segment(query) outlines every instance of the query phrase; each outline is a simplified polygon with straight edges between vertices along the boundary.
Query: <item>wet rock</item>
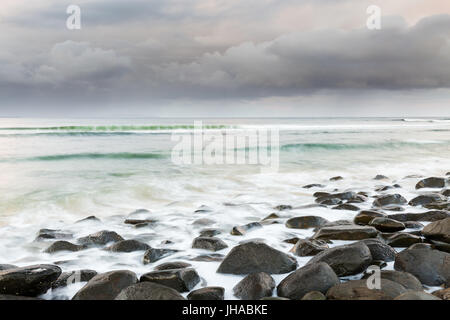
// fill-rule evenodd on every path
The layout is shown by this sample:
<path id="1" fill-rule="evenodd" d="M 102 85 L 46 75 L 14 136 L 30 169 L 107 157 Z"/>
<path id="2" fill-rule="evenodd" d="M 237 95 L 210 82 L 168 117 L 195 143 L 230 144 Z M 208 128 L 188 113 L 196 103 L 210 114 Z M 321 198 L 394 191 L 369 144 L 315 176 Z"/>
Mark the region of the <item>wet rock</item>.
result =
<path id="1" fill-rule="evenodd" d="M 441 299 L 431 294 L 427 293 L 423 291 L 408 291 L 396 297 L 394 300 L 441 300 Z"/>
<path id="2" fill-rule="evenodd" d="M 355 224 L 360 225 L 368 225 L 372 219 L 379 217 L 386 217 L 386 214 L 385 214 L 381 212 L 369 210 L 362 210 L 356 215 L 353 221 Z"/>
<path id="3" fill-rule="evenodd" d="M 261 220 L 264 221 L 269 220 L 281 218 L 280 217 L 279 215 L 275 213 L 272 213 L 270 214 Z"/>
<path id="4" fill-rule="evenodd" d="M 70 233 L 65 232 L 61 232 L 61 230 L 47 229 L 40 229 L 35 240 L 36 241 L 38 241 L 50 239 L 69 239 L 73 237 L 74 236 Z"/>
<path id="5" fill-rule="evenodd" d="M 329 198 L 327 197 L 323 198 L 319 198 L 315 201 L 321 205 L 327 205 L 325 206 L 334 205 L 338 205 L 343 203 L 343 201 L 337 198 Z"/>
<path id="6" fill-rule="evenodd" d="M 404 222 L 405 227 L 409 229 L 421 229 L 425 226 L 424 225 L 416 221 L 408 221 Z"/>
<path id="7" fill-rule="evenodd" d="M 326 185 L 318 184 L 309 184 L 302 187 L 303 188 L 307 189 L 314 188 L 324 188 L 325 186 Z"/>
<path id="8" fill-rule="evenodd" d="M 17 266 L 8 264 L 0 264 L 0 271 L 2 271 L 11 269 L 18 268 Z"/>
<path id="9" fill-rule="evenodd" d="M 313 239 L 336 240 L 360 240 L 370 238 L 375 238 L 378 233 L 376 229 L 372 227 L 367 226 L 351 225 L 339 225 L 341 226 L 323 227 L 314 234 Z"/>
<path id="10" fill-rule="evenodd" d="M 301 300 L 326 300 L 326 296 L 322 293 L 318 291 L 312 291 L 306 294 L 305 294 Z"/>
<path id="11" fill-rule="evenodd" d="M 341 204 L 334 207 L 331 209 L 340 210 L 344 210 L 355 211 L 359 211 L 360 209 L 360 208 L 354 205 L 347 203 L 343 204 Z"/>
<path id="12" fill-rule="evenodd" d="M 408 204 L 412 206 L 421 206 L 432 203 L 437 202 L 444 201 L 447 199 L 443 195 L 434 193 L 436 194 L 432 194 L 420 195 L 410 200 Z"/>
<path id="13" fill-rule="evenodd" d="M 428 209 L 437 210 L 445 210 L 449 211 L 450 209 L 450 202 L 432 202 L 434 203 L 425 204 L 424 207 Z"/>
<path id="14" fill-rule="evenodd" d="M 0 294 L 8 295 L 25 296 L 35 297 L 46 292 L 50 288 L 52 284 L 61 274 L 61 270 L 59 267 L 52 265 L 43 264 L 39 265 L 34 265 L 25 267 L 10 269 L 0 271 Z"/>
<path id="15" fill-rule="evenodd" d="M 389 178 L 387 176 L 379 174 L 378 174 L 372 179 L 377 180 L 388 180 Z"/>
<path id="16" fill-rule="evenodd" d="M 423 228 L 422 233 L 426 238 L 434 240 L 441 241 L 448 243 L 450 243 L 450 218 L 447 218 L 439 221 L 433 222 L 429 224 Z"/>
<path id="17" fill-rule="evenodd" d="M 195 287 L 200 281 L 199 275 L 197 273 L 193 268 L 184 268 L 182 269 L 175 269 L 159 271 L 155 271 L 146 273 L 140 277 L 140 282 L 144 282 L 146 281 L 160 284 L 174 289 L 180 292 L 185 292 L 189 291 Z"/>
<path id="18" fill-rule="evenodd" d="M 264 272 L 259 272 L 257 273 L 253 273 L 248 275 L 236 285 L 233 289 L 233 294 L 237 297 L 243 300 L 256 300 L 265 297 L 272 296 L 273 289 L 275 288 L 275 282 L 273 278 L 268 274 Z"/>
<path id="19" fill-rule="evenodd" d="M 79 238 L 78 241 L 80 244 L 91 245 L 105 245 L 112 242 L 116 242 L 124 240 L 120 235 L 113 231 L 110 231 L 104 230 L 99 232 L 91 234 L 85 237 Z"/>
<path id="20" fill-rule="evenodd" d="M 325 242 L 318 240 L 306 240 L 300 239 L 290 251 L 292 253 L 296 255 L 301 257 L 306 256 L 313 256 L 329 248 L 327 244 Z"/>
<path id="21" fill-rule="evenodd" d="M 258 222 L 253 222 L 245 225 L 239 226 L 234 226 L 230 234 L 240 236 L 245 234 L 249 231 L 260 228 L 263 226 Z"/>
<path id="22" fill-rule="evenodd" d="M 326 295 L 328 300 L 391 300 L 403 293 L 407 291 L 403 286 L 395 282 L 381 278 L 381 289 L 369 289 L 367 284 L 367 280 L 354 280 L 338 284 L 333 287 L 329 289 Z"/>
<path id="23" fill-rule="evenodd" d="M 205 226 L 214 224 L 215 222 L 214 220 L 207 218 L 203 218 L 195 220 L 192 224 L 194 225 Z"/>
<path id="24" fill-rule="evenodd" d="M 127 219 L 123 222 L 126 224 L 134 225 L 136 227 L 146 226 L 148 225 L 156 222 L 156 220 L 148 219 Z"/>
<path id="25" fill-rule="evenodd" d="M 175 261 L 177 262 L 171 262 L 163 263 L 155 267 L 154 269 L 159 271 L 173 269 L 179 269 L 191 267 L 191 264 L 184 262 L 179 262 Z"/>
<path id="26" fill-rule="evenodd" d="M 388 206 L 384 206 L 383 209 L 389 211 L 397 211 L 395 212 L 405 211 L 405 208 L 401 207 L 402 206 L 392 205 L 386 205 Z"/>
<path id="27" fill-rule="evenodd" d="M 409 233 L 395 233 L 387 238 L 387 244 L 392 247 L 408 247 L 414 244 L 423 242 L 422 238 L 419 236 L 414 235 Z"/>
<path id="28" fill-rule="evenodd" d="M 150 248 L 144 253 L 143 262 L 144 265 L 152 263 L 160 260 L 164 258 L 177 252 L 178 252 L 178 250 L 168 249 L 164 249 Z"/>
<path id="29" fill-rule="evenodd" d="M 113 271 L 96 275 L 82 288 L 76 293 L 72 300 L 112 300 L 124 289 L 132 285 L 137 283 L 137 278 L 135 273 L 127 270 L 119 270 L 117 271 Z"/>
<path id="30" fill-rule="evenodd" d="M 339 283 L 339 278 L 333 270 L 327 263 L 321 262 L 308 264 L 292 273 L 281 281 L 277 288 L 277 292 L 278 296 L 298 300 L 304 297 L 308 293 L 312 291 L 318 291 L 324 293 L 326 293 L 328 289 Z"/>
<path id="31" fill-rule="evenodd" d="M 211 254 L 206 254 L 200 255 L 189 260 L 191 260 L 191 261 L 210 262 L 218 262 L 223 261 L 223 260 L 225 256 L 221 254 L 215 253 Z"/>
<path id="32" fill-rule="evenodd" d="M 290 210 L 292 209 L 292 206 L 290 205 L 279 205 L 275 207 L 274 208 L 274 209 L 279 211 Z"/>
<path id="33" fill-rule="evenodd" d="M 205 205 L 203 205 L 198 208 L 198 209 L 193 212 L 196 213 L 208 213 L 213 212 L 213 209 Z"/>
<path id="34" fill-rule="evenodd" d="M 445 252 L 450 253 L 450 243 L 447 243 L 434 240 L 428 240 L 430 239 L 426 240 L 430 242 L 433 249 L 439 250 Z"/>
<path id="35" fill-rule="evenodd" d="M 125 252 L 144 251 L 150 249 L 150 246 L 145 243 L 135 240 L 121 240 L 123 241 L 119 241 L 105 249 L 113 252 Z"/>
<path id="36" fill-rule="evenodd" d="M 326 223 L 320 227 L 315 227 L 313 231 L 317 232 L 319 230 L 324 227 L 328 227 L 343 226 L 352 226 L 354 225 L 352 221 L 348 220 L 337 220 L 335 221 L 334 221 Z"/>
<path id="37" fill-rule="evenodd" d="M 95 216 L 92 215 L 77 221 L 75 223 L 92 222 L 101 222 L 101 220 Z"/>
<path id="38" fill-rule="evenodd" d="M 57 241 L 53 243 L 43 252 L 48 253 L 54 253 L 62 251 L 69 251 L 73 252 L 82 250 L 86 248 L 86 246 L 84 245 L 76 245 L 67 241 Z"/>
<path id="39" fill-rule="evenodd" d="M 318 191 L 319 192 L 315 192 L 313 195 L 313 197 L 318 198 L 322 197 L 326 197 L 330 195 L 330 193 L 326 192 Z"/>
<path id="40" fill-rule="evenodd" d="M 353 198 L 348 200 L 347 203 L 347 204 L 354 203 L 363 203 L 367 201 L 368 200 L 367 196 L 363 196 L 363 195 L 358 194 Z"/>
<path id="41" fill-rule="evenodd" d="M 419 291 L 423 290 L 423 287 L 420 281 L 413 275 L 409 273 L 405 272 L 398 271 L 392 270 L 381 270 L 380 275 L 382 279 L 386 279 L 400 284 L 405 288 L 409 290 Z M 372 275 L 370 274 L 365 274 L 362 279 L 367 279 Z"/>
<path id="42" fill-rule="evenodd" d="M 445 180 L 444 178 L 436 177 L 432 177 L 421 180 L 417 183 L 415 187 L 416 189 L 427 188 L 444 188 L 445 186 Z"/>
<path id="43" fill-rule="evenodd" d="M 188 300 L 224 300 L 224 295 L 225 289 L 222 287 L 206 287 L 204 288 L 198 289 L 191 292 L 187 295 Z"/>
<path id="44" fill-rule="evenodd" d="M 321 217 L 317 216 L 303 216 L 299 217 L 295 217 L 288 220 L 287 219 L 286 226 L 288 228 L 301 229 L 305 229 L 317 227 L 321 226 L 329 222 L 329 221 Z"/>
<path id="45" fill-rule="evenodd" d="M 402 196 L 399 194 L 390 194 L 388 195 L 384 195 L 380 196 L 373 202 L 373 206 L 378 207 L 384 207 L 390 205 L 403 205 L 407 203 L 406 199 Z"/>
<path id="46" fill-rule="evenodd" d="M 390 214 L 388 217 L 395 220 L 403 222 L 408 221 L 417 221 L 432 222 L 445 219 L 450 217 L 450 213 L 445 211 L 427 211 L 429 212 L 421 213 L 414 213 L 394 214 Z"/>
<path id="47" fill-rule="evenodd" d="M 441 194 L 447 197 L 450 197 L 450 189 L 445 189 L 441 191 Z"/>
<path id="48" fill-rule="evenodd" d="M 200 236 L 203 237 L 213 237 L 219 234 L 221 234 L 221 231 L 218 229 L 211 228 L 207 228 L 200 231 Z"/>
<path id="49" fill-rule="evenodd" d="M 322 252 L 313 257 L 306 265 L 322 262 L 327 263 L 339 277 L 357 274 L 363 272 L 371 263 L 373 261 L 370 250 L 367 245 L 362 242 L 358 242 L 352 244 L 333 247 Z"/>
<path id="50" fill-rule="evenodd" d="M 358 196 L 358 194 L 354 192 L 350 191 L 346 191 L 348 192 L 336 193 L 330 194 L 324 193 L 322 196 L 318 197 L 317 196 L 316 202 L 320 203 L 321 202 L 328 199 L 333 199 L 346 200 L 346 201 L 357 198 Z"/>
<path id="51" fill-rule="evenodd" d="M 368 225 L 374 227 L 378 230 L 382 232 L 395 232 L 400 231 L 405 229 L 405 225 L 401 222 L 389 218 L 383 217 L 379 217 L 371 220 L 370 224 Z"/>
<path id="52" fill-rule="evenodd" d="M 67 286 L 67 285 L 79 282 L 87 282 L 97 275 L 97 272 L 94 270 L 83 269 L 85 270 L 80 270 L 67 272 L 63 272 L 58 278 L 55 282 L 52 283 L 52 289 L 54 289 Z"/>
<path id="53" fill-rule="evenodd" d="M 399 253 L 396 257 L 394 266 L 395 270 L 409 272 L 419 279 L 423 284 L 431 286 L 438 286 L 447 282 L 450 280 L 450 254 L 438 250 L 420 249 L 407 249 Z"/>
<path id="54" fill-rule="evenodd" d="M 213 251 L 218 251 L 227 248 L 228 246 L 224 241 L 218 238 L 214 237 L 198 237 L 194 239 L 192 246 L 192 248 L 208 250 Z"/>
<path id="55" fill-rule="evenodd" d="M 282 252 L 275 249 L 263 243 L 255 242 L 248 242 L 234 247 L 225 258 L 220 265 L 217 271 L 218 273 L 239 274 L 247 274 L 259 272 L 265 272 L 271 274 L 281 274 L 289 272 L 297 268 L 297 263 L 295 259 Z"/>
<path id="56" fill-rule="evenodd" d="M 365 240 L 361 240 L 369 249 L 371 253 L 373 260 L 379 260 L 387 262 L 394 261 L 395 259 L 396 251 L 390 246 L 378 239 L 363 239 Z"/>
<path id="57" fill-rule="evenodd" d="M 337 181 L 345 179 L 341 176 L 334 176 L 336 177 L 332 177 L 328 180 L 333 181 Z"/>
<path id="58" fill-rule="evenodd" d="M 116 296 L 115 300 L 185 300 L 178 291 L 166 286 L 151 282 L 142 282 L 130 286 L 124 289 Z"/>

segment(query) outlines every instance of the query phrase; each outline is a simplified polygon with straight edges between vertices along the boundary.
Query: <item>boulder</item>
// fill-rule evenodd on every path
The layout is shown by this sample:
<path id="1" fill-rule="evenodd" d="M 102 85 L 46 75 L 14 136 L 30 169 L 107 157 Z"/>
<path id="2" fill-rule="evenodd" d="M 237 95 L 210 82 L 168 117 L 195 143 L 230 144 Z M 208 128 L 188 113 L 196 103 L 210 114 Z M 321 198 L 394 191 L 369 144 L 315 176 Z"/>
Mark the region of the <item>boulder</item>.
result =
<path id="1" fill-rule="evenodd" d="M 46 292 L 50 288 L 52 284 L 61 274 L 61 270 L 59 267 L 52 265 L 43 264 L 39 265 L 34 265 L 25 267 L 10 269 L 0 271 L 0 294 L 8 295 L 25 296 L 35 297 Z"/>
<path id="2" fill-rule="evenodd" d="M 388 180 L 389 178 L 387 176 L 380 174 L 378 174 L 372 179 L 377 180 Z"/>
<path id="3" fill-rule="evenodd" d="M 151 247 L 145 243 L 135 240 L 123 240 L 115 243 L 107 248 L 106 249 L 112 252 L 125 252 L 144 251 L 150 249 Z"/>
<path id="4" fill-rule="evenodd" d="M 381 278 L 380 289 L 370 289 L 367 284 L 367 280 L 354 280 L 338 284 L 329 289 L 326 295 L 328 300 L 391 300 L 408 290 L 396 282 Z"/>
<path id="5" fill-rule="evenodd" d="M 101 220 L 95 216 L 91 215 L 93 216 L 89 216 L 85 218 L 79 220 L 74 223 L 94 222 L 101 222 Z"/>
<path id="6" fill-rule="evenodd" d="M 389 195 L 384 195 L 380 196 L 373 202 L 373 206 L 378 207 L 384 207 L 390 205 L 403 205 L 407 203 L 407 201 L 404 197 L 399 194 L 387 194 Z"/>
<path id="7" fill-rule="evenodd" d="M 143 259 L 143 263 L 144 265 L 152 263 L 160 260 L 164 258 L 177 252 L 179 252 L 177 250 L 169 249 L 165 249 L 149 248 L 144 254 Z"/>
<path id="8" fill-rule="evenodd" d="M 434 240 L 441 241 L 448 243 L 450 243 L 450 218 L 447 218 L 442 220 L 433 222 L 429 224 L 423 228 L 422 233 L 426 238 Z"/>
<path id="9" fill-rule="evenodd" d="M 121 291 L 115 298 L 115 300 L 185 300 L 181 294 L 177 291 L 173 289 L 163 285 L 157 283 L 149 282 L 142 282 L 129 286 Z"/>
<path id="10" fill-rule="evenodd" d="M 421 206 L 432 203 L 437 202 L 446 201 L 446 197 L 440 194 L 435 193 L 433 194 L 420 195 L 410 200 L 408 204 L 412 206 Z"/>
<path id="11" fill-rule="evenodd" d="M 138 280 L 135 273 L 127 270 L 120 270 L 116 271 L 113 271 L 96 275 L 83 287 L 76 293 L 72 300 L 114 300 L 119 293 L 124 289 L 132 285 L 136 284 Z"/>
<path id="12" fill-rule="evenodd" d="M 345 179 L 341 176 L 335 176 L 333 177 L 332 177 L 328 180 L 333 181 L 337 181 Z"/>
<path id="13" fill-rule="evenodd" d="M 305 229 L 319 227 L 330 221 L 318 216 L 302 216 L 300 217 L 295 217 L 287 220 L 286 223 L 286 227 L 288 228 L 301 229 Z"/>
<path id="14" fill-rule="evenodd" d="M 313 256 L 329 248 L 325 241 L 317 240 L 307 240 L 301 239 L 297 241 L 297 242 L 294 246 L 290 251 L 293 254 L 301 257 L 306 256 Z"/>
<path id="15" fill-rule="evenodd" d="M 113 231 L 110 231 L 104 230 L 99 232 L 91 234 L 85 237 L 79 238 L 78 241 L 80 244 L 91 245 L 105 245 L 111 242 L 116 242 L 124 240 L 120 235 Z"/>
<path id="16" fill-rule="evenodd" d="M 279 211 L 290 210 L 292 209 L 292 206 L 290 205 L 278 205 L 274 207 L 274 209 Z"/>
<path id="17" fill-rule="evenodd" d="M 445 180 L 444 178 L 436 177 L 428 177 L 430 178 L 423 179 L 418 182 L 415 187 L 416 189 L 427 188 L 444 188 L 445 186 Z"/>
<path id="18" fill-rule="evenodd" d="M 405 223 L 404 221 L 405 228 L 410 229 L 421 229 L 425 226 L 419 222 L 415 221 L 406 221 Z"/>
<path id="19" fill-rule="evenodd" d="M 186 292 L 192 289 L 200 282 L 200 278 L 196 271 L 192 268 L 184 268 L 180 269 L 174 269 L 159 271 L 155 271 L 146 273 L 140 277 L 140 282 L 144 282 L 146 281 L 160 284 L 174 289 L 180 292 Z"/>
<path id="20" fill-rule="evenodd" d="M 223 261 L 225 256 L 222 254 L 216 253 L 212 253 L 210 254 L 203 254 L 190 259 L 188 259 L 192 261 L 211 262 L 218 262 Z"/>
<path id="21" fill-rule="evenodd" d="M 84 245 L 76 245 L 67 241 L 57 241 L 53 243 L 43 252 L 50 253 L 54 253 L 62 251 L 69 251 L 73 252 L 82 250 L 86 248 L 86 246 Z"/>
<path id="22" fill-rule="evenodd" d="M 73 237 L 74 236 L 70 233 L 66 232 L 62 232 L 61 230 L 47 229 L 40 229 L 35 240 L 36 241 L 46 240 L 51 239 L 69 239 Z"/>
<path id="23" fill-rule="evenodd" d="M 405 225 L 401 222 L 389 218 L 383 217 L 378 217 L 373 219 L 372 219 L 369 225 L 376 228 L 378 230 L 382 232 L 395 232 L 400 231 L 405 229 Z"/>
<path id="24" fill-rule="evenodd" d="M 347 203 L 343 204 L 340 204 L 332 208 L 332 209 L 339 210 L 344 210 L 355 211 L 359 211 L 360 209 L 360 208 L 354 205 Z"/>
<path id="25" fill-rule="evenodd" d="M 191 292 L 187 295 L 188 300 L 224 300 L 224 295 L 225 289 L 222 287 L 206 287 L 204 288 L 198 289 Z"/>
<path id="26" fill-rule="evenodd" d="M 369 249 L 371 253 L 373 261 L 374 260 L 379 260 L 387 262 L 394 261 L 395 259 L 396 253 L 395 249 L 378 239 L 363 239 L 365 240 L 361 240 Z"/>
<path id="27" fill-rule="evenodd" d="M 396 297 L 394 300 L 443 300 L 431 294 L 427 293 L 423 291 L 408 291 Z"/>
<path id="28" fill-rule="evenodd" d="M 362 242 L 357 242 L 352 244 L 337 246 L 326 250 L 313 257 L 307 264 L 312 264 L 320 262 L 325 262 L 330 266 L 339 277 L 357 274 L 363 272 L 372 262 L 372 258 L 371 253 L 367 245 Z"/>
<path id="29" fill-rule="evenodd" d="M 362 210 L 355 216 L 353 222 L 358 225 L 368 225 L 372 219 L 379 217 L 386 217 L 386 214 L 385 214 L 381 212 L 369 210 Z"/>
<path id="30" fill-rule="evenodd" d="M 80 270 L 67 272 L 63 272 L 57 279 L 54 283 L 53 281 L 51 288 L 54 289 L 67 286 L 68 285 L 79 282 L 87 282 L 97 275 L 97 272 L 94 270 L 83 269 L 85 270 Z"/>
<path id="31" fill-rule="evenodd" d="M 155 267 L 154 270 L 160 270 L 158 271 L 173 269 L 179 269 L 191 267 L 191 264 L 184 262 L 180 262 L 174 261 L 176 262 L 171 262 L 163 263 Z"/>
<path id="32" fill-rule="evenodd" d="M 211 228 L 208 228 L 201 230 L 199 234 L 200 237 L 213 237 L 219 234 L 221 234 L 221 231 L 218 229 Z"/>
<path id="33" fill-rule="evenodd" d="M 318 184 L 314 183 L 316 184 L 309 184 L 302 187 L 303 188 L 307 189 L 314 188 L 324 188 L 325 186 L 326 185 Z"/>
<path id="34" fill-rule="evenodd" d="M 326 293 L 328 289 L 339 283 L 339 278 L 333 270 L 327 263 L 321 262 L 308 264 L 301 268 L 290 274 L 280 282 L 277 288 L 277 292 L 278 296 L 298 300 L 303 298 L 308 293 L 312 291 L 318 291 L 322 293 Z"/>
<path id="35" fill-rule="evenodd" d="M 248 242 L 234 247 L 223 260 L 218 269 L 217 272 L 221 273 L 236 274 L 247 274 L 259 272 L 265 272 L 271 274 L 281 274 L 289 272 L 297 268 L 297 263 L 295 259 L 280 251 L 260 242 Z"/>
<path id="36" fill-rule="evenodd" d="M 422 213 L 410 213 L 392 214 L 388 216 L 390 218 L 399 221 L 403 222 L 410 221 L 417 221 L 432 222 L 442 220 L 450 217 L 450 213 L 445 211 L 441 211 L 433 210 L 435 211 L 430 211 Z"/>
<path id="37" fill-rule="evenodd" d="M 394 266 L 395 270 L 409 272 L 419 279 L 424 284 L 430 286 L 438 286 L 447 283 L 450 279 L 450 254 L 448 253 L 437 250 L 423 249 L 407 249 L 399 253 L 396 257 Z"/>
<path id="38" fill-rule="evenodd" d="M 198 209 L 193 212 L 196 213 L 208 213 L 213 212 L 213 209 L 205 205 L 201 205 Z"/>
<path id="39" fill-rule="evenodd" d="M 236 285 L 233 289 L 233 295 L 243 300 L 256 300 L 265 297 L 272 296 L 273 289 L 275 288 L 275 282 L 273 278 L 268 274 L 264 272 L 260 272 L 254 273 L 248 275 Z"/>
<path id="40" fill-rule="evenodd" d="M 334 240 L 360 240 L 369 238 L 373 238 L 377 237 L 378 233 L 376 229 L 372 227 L 368 226 L 350 225 L 338 225 L 340 226 L 322 227 L 314 234 L 313 239 Z"/>
<path id="41" fill-rule="evenodd" d="M 198 237 L 194 239 L 192 246 L 192 248 L 208 250 L 213 251 L 218 251 L 227 248 L 228 246 L 224 241 L 218 238 L 214 237 Z"/>
<path id="42" fill-rule="evenodd" d="M 389 236 L 386 241 L 389 246 L 394 247 L 408 247 L 414 244 L 418 243 L 422 243 L 423 241 L 421 237 L 408 233 L 396 233 L 394 234 Z"/>
<path id="43" fill-rule="evenodd" d="M 258 222 L 253 222 L 245 225 L 232 227 L 234 228 L 232 229 L 231 234 L 233 235 L 237 235 L 239 236 L 244 235 L 249 231 L 256 229 L 258 229 L 262 227 L 262 224 Z"/>

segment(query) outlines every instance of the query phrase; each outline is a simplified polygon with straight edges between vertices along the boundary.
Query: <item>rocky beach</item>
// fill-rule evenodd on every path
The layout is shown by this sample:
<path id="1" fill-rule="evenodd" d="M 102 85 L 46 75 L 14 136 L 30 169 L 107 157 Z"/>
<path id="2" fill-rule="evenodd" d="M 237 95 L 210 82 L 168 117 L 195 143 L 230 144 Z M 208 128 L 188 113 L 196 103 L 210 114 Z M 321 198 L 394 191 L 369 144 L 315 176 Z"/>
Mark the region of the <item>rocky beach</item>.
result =
<path id="1" fill-rule="evenodd" d="M 0 300 L 59 299 L 86 300 L 214 300 L 232 299 L 253 300 L 264 299 L 327 300 L 450 300 L 450 171 L 431 178 L 412 175 L 394 181 L 386 176 L 378 174 L 370 182 L 375 188 L 357 189 L 348 184 L 345 177 L 339 176 L 298 186 L 298 190 L 309 195 L 310 203 L 297 206 L 291 203 L 281 203 L 271 208 L 264 203 L 248 217 L 249 223 L 231 226 L 233 221 L 222 224 L 217 222 L 221 214 L 220 209 L 202 205 L 192 212 L 191 221 L 184 226 L 192 235 L 189 249 L 175 237 L 155 236 L 161 226 L 178 217 L 171 215 L 161 215 L 149 208 L 101 219 L 91 216 L 69 224 L 61 223 L 58 229 L 47 228 L 38 230 L 31 246 L 40 251 L 41 259 L 54 262 L 29 265 L 24 260 L 19 267 L 0 260 L 0 271 Z M 75 262 L 79 269 L 72 268 L 74 258 L 82 260 L 86 257 L 96 257 L 98 262 L 115 260 L 114 267 L 109 270 L 96 270 L 92 265 Z M 374 266 L 380 269 L 380 288 L 369 288 L 368 279 Z M 242 204 L 227 202 L 221 206 L 239 210 Z M 121 268 L 121 261 L 132 261 L 136 268 Z M 328 214 L 335 219 L 324 218 L 325 214 L 309 215 L 310 210 Z M 414 197 L 404 197 L 406 186 L 413 188 L 408 194 L 414 193 Z M 273 244 L 274 233 L 280 241 Z M 225 278 L 228 286 L 223 286 Z"/>

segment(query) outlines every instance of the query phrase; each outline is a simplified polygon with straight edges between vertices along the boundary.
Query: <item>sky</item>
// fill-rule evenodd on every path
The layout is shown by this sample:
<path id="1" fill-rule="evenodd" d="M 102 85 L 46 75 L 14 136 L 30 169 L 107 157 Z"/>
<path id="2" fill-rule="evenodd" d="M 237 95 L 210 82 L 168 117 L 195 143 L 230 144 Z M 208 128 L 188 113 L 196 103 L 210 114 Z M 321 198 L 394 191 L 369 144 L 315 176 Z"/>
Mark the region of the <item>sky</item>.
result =
<path id="1" fill-rule="evenodd" d="M 390 116 L 410 117 L 439 116 L 450 117 L 450 1 L 440 0 L 148 0 L 1 0 L 0 8 L 0 116 L 66 116 L 239 117 Z M 72 4 L 81 8 L 81 30 L 71 30 L 66 27 L 67 9 Z M 380 30 L 370 30 L 366 25 L 369 15 L 366 8 L 376 4 L 381 10 Z"/>

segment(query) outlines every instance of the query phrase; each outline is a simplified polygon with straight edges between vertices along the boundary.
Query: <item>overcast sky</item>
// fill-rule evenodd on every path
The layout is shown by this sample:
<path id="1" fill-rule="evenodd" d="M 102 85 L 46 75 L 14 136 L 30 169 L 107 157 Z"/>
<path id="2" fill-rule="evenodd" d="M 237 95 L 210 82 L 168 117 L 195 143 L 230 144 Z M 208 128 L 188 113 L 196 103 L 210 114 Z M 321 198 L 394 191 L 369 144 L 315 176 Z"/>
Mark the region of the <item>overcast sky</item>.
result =
<path id="1" fill-rule="evenodd" d="M 450 116 L 450 1 L 443 0 L 154 0 L 0 0 L 0 116 L 329 116 Z M 73 3 L 81 7 L 81 30 L 66 29 L 67 7 Z M 382 9 L 381 30 L 367 30 L 367 7 L 374 4 Z"/>

